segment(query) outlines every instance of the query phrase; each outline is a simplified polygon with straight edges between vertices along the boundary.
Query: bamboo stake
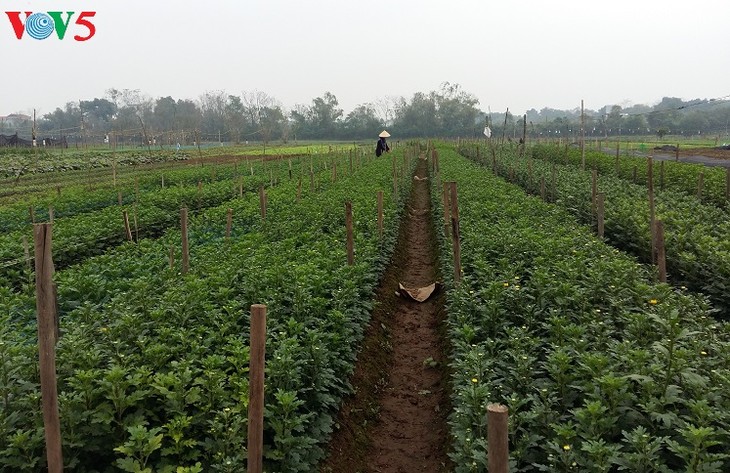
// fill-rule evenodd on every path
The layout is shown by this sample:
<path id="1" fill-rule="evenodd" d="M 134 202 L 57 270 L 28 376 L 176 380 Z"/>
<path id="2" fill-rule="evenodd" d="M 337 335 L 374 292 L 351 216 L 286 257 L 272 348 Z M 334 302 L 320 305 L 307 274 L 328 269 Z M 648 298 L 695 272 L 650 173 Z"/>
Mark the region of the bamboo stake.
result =
<path id="1" fill-rule="evenodd" d="M 697 198 L 700 199 L 702 198 L 704 182 L 704 171 L 701 171 L 698 177 L 697 194 Z"/>
<path id="2" fill-rule="evenodd" d="M 132 238 L 132 233 L 130 223 L 128 212 L 127 210 L 123 210 L 123 222 L 126 236 L 128 241 L 132 241 L 133 237 Z"/>
<path id="3" fill-rule="evenodd" d="M 247 469 L 248 473 L 263 473 L 263 435 L 265 363 L 266 321 L 266 305 L 254 304 L 251 308 L 249 372 L 248 438 L 247 452 L 248 460 Z"/>
<path id="4" fill-rule="evenodd" d="M 55 347 L 58 336 L 57 329 L 57 302 L 56 289 L 53 280 L 54 267 L 52 259 L 52 225 L 46 223 L 34 225 L 36 293 L 39 357 L 39 366 L 41 386 L 41 401 L 42 405 L 48 473 L 59 473 L 63 470 L 62 447 L 58 402 L 56 374 L 56 360 Z"/>

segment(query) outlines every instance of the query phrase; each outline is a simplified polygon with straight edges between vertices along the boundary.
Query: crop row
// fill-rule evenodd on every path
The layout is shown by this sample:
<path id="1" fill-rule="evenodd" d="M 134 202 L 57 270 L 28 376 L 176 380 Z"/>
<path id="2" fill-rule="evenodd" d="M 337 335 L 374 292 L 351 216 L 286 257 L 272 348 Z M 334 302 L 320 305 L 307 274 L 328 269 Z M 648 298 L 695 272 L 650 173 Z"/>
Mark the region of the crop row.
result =
<path id="1" fill-rule="evenodd" d="M 293 177 L 314 165 L 303 160 L 290 166 L 284 161 L 262 164 L 249 176 L 237 178 L 233 167 L 203 172 L 211 178 L 222 179 L 199 187 L 179 187 L 174 184 L 194 183 L 196 177 L 200 178 L 202 173 L 191 170 L 184 170 L 170 176 L 173 186 L 130 195 L 132 204 L 121 207 L 113 206 L 68 217 L 55 219 L 56 263 L 59 268 L 77 262 L 88 256 L 99 254 L 109 247 L 120 243 L 126 238 L 121 212 L 126 209 L 138 235 L 153 236 L 175 223 L 181 207 L 201 208 L 219 205 L 239 195 L 242 184 L 245 191 L 255 190 L 261 185 L 269 185 L 288 175 L 291 168 Z M 31 227 L 26 224 L 23 229 L 10 232 L 0 237 L 0 277 L 8 284 L 18 285 L 24 278 L 23 237 L 28 241 L 31 237 Z M 317 182 L 327 176 L 316 176 Z M 309 178 L 303 187 L 309 187 Z M 148 179 L 147 186 L 155 182 Z"/>
<path id="2" fill-rule="evenodd" d="M 655 218 L 664 222 L 667 268 L 672 282 L 707 294 L 722 318 L 730 318 L 730 217 L 725 210 L 699 202 L 696 197 L 669 190 L 654 190 Z M 556 165 L 545 161 L 520 158 L 518 153 L 505 149 L 495 152 L 496 160 L 489 155 L 482 162 L 503 176 L 509 178 L 533 194 L 541 194 L 544 181 L 545 192 L 553 202 L 569 210 L 583 223 L 594 225 L 596 218 L 592 195 L 592 171 L 583 171 L 571 165 Z M 650 209 L 646 187 L 630 183 L 611 175 L 597 176 L 597 192 L 605 194 L 605 237 L 612 245 L 637 255 L 643 262 L 651 262 L 651 248 Z M 473 147 L 460 150 L 467 155 L 474 156 Z"/>
<path id="3" fill-rule="evenodd" d="M 652 174 L 654 188 L 668 190 L 696 196 L 706 203 L 726 208 L 730 199 L 730 170 L 720 167 L 710 167 L 702 165 L 672 161 L 655 162 Z M 631 182 L 648 185 L 648 162 L 646 158 L 621 155 L 617 157 L 595 150 L 585 150 L 586 167 L 590 169 L 596 168 L 603 175 L 612 175 Z M 533 158 L 577 166 L 581 165 L 582 159 L 579 149 L 540 144 L 532 147 L 530 151 Z"/>
<path id="4" fill-rule="evenodd" d="M 351 389 L 347 382 L 372 304 L 372 292 L 395 244 L 400 207 L 391 199 L 385 199 L 385 235 L 378 239 L 375 191 L 391 188 L 391 162 L 379 159 L 316 192 L 296 198 L 296 182 L 286 182 L 269 190 L 267 218 L 260 221 L 257 196 L 233 201 L 238 230 L 227 243 L 223 237 L 226 206 L 208 210 L 190 220 L 191 272 L 184 276 L 167 268 L 168 245 L 179 246 L 180 231 L 170 230 L 161 239 L 126 245 L 57 274 L 61 331 L 57 359 L 65 464 L 74 471 L 108 471 L 113 465 L 124 471 L 212 471 L 237 472 L 245 470 L 249 306 L 254 303 L 268 304 L 265 434 L 265 466 L 272 471 L 309 471 L 323 453 L 321 443 L 328 437 L 340 398 Z M 43 464 L 43 429 L 38 404 L 38 377 L 31 343 L 33 311 L 31 298 L 1 289 L 0 335 L 0 463 L 5 471 L 37 471 Z M 355 219 L 355 266 L 346 266 L 344 201 L 352 200 Z"/>
<path id="5" fill-rule="evenodd" d="M 653 275 L 637 262 L 596 238 L 587 226 L 579 226 L 569 211 L 528 195 L 448 148 L 440 148 L 441 179 L 458 183 L 463 281 L 457 285 L 447 277 L 448 332 L 452 343 L 453 411 L 450 418 L 456 471 L 486 472 L 485 444 L 487 403 L 496 402 L 509 406 L 511 471 L 592 472 L 640 471 L 645 472 L 721 472 L 730 469 L 730 457 L 724 447 L 730 442 L 730 325 L 713 320 L 706 301 L 684 290 L 653 282 Z M 442 268 L 452 267 L 448 243 L 442 236 Z M 435 217 L 440 219 L 440 187 L 432 189 Z"/>

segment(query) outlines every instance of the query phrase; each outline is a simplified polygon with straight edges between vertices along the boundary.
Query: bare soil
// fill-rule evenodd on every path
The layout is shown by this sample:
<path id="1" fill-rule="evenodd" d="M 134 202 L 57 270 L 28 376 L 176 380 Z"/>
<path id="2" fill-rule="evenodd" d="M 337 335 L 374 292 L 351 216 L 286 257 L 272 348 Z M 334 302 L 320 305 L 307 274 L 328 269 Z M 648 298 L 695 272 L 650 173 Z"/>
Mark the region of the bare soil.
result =
<path id="1" fill-rule="evenodd" d="M 451 471 L 451 466 L 447 455 L 448 431 L 446 420 L 449 410 L 443 326 L 444 304 L 443 295 L 437 295 L 422 304 L 395 296 L 399 280 L 407 287 L 422 287 L 434 282 L 438 276 L 438 262 L 430 210 L 429 184 L 427 180 L 414 180 L 406 209 L 394 260 L 384 276 L 378 291 L 378 302 L 352 379 L 356 393 L 346 400 L 337 421 L 338 428 L 330 444 L 330 456 L 322 465 L 321 472 L 403 473 Z M 424 160 L 420 160 L 415 174 L 425 177 L 428 169 Z"/>

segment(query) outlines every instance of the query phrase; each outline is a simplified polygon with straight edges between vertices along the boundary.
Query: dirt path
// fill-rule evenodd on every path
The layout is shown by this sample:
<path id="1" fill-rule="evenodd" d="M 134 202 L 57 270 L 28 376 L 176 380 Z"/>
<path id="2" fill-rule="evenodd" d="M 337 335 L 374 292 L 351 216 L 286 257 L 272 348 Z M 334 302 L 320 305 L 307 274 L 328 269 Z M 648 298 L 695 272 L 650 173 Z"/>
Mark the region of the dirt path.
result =
<path id="1" fill-rule="evenodd" d="M 437 296 L 421 304 L 394 296 L 398 281 L 408 287 L 424 287 L 437 279 L 437 259 L 432 229 L 428 180 L 414 180 L 401 231 L 394 261 L 384 277 L 379 294 L 379 305 L 359 359 L 354 380 L 357 394 L 346 402 L 338 422 L 342 428 L 336 434 L 331 445 L 331 455 L 321 471 L 338 473 L 342 472 L 401 473 L 426 472 L 437 473 L 451 470 L 447 456 L 448 436 L 446 417 L 449 411 L 442 341 L 440 333 L 443 310 L 443 296 Z M 425 161 L 420 161 L 415 174 L 424 178 L 427 168 Z"/>

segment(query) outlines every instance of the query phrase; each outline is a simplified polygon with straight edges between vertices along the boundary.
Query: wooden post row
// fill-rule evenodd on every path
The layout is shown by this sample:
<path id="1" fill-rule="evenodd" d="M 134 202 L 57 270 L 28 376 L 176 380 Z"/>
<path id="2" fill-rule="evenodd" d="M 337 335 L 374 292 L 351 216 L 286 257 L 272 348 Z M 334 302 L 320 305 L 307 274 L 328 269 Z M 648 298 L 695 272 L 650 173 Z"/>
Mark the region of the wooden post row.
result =
<path id="1" fill-rule="evenodd" d="M 36 284 L 36 297 L 39 353 L 39 367 L 41 386 L 41 397 L 46 449 L 47 464 L 49 473 L 60 473 L 63 469 L 60 423 L 58 406 L 55 347 L 58 337 L 56 289 L 53 280 L 54 268 L 52 258 L 52 226 L 47 223 L 34 225 L 34 245 Z"/>
<path id="2" fill-rule="evenodd" d="M 347 262 L 348 266 L 354 265 L 354 247 L 353 224 L 352 207 L 352 203 L 348 201 L 349 202 L 345 202 L 346 222 L 346 238 L 347 258 Z"/>
<path id="3" fill-rule="evenodd" d="M 264 385 L 266 326 L 266 305 L 254 304 L 251 309 L 249 385 L 248 425 L 247 466 L 248 473 L 262 473 L 263 469 Z"/>
<path id="4" fill-rule="evenodd" d="M 487 443 L 488 468 L 488 473 L 507 473 L 509 465 L 508 423 L 508 408 L 500 404 L 489 404 L 487 407 Z"/>

